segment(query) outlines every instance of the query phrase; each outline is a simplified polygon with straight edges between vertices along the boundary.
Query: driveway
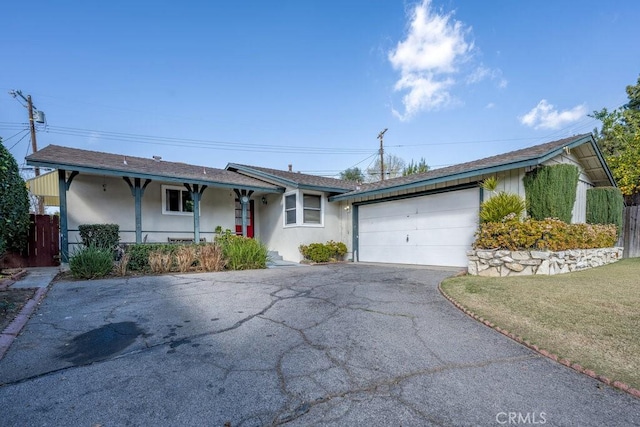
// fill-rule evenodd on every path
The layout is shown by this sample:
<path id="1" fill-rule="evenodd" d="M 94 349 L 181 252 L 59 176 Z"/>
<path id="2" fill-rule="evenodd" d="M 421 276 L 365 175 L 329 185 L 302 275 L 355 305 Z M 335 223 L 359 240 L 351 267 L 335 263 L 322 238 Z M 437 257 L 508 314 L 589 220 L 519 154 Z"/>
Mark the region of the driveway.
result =
<path id="1" fill-rule="evenodd" d="M 465 316 L 439 294 L 436 284 L 454 272 L 427 268 L 356 264 L 342 264 L 311 267 L 55 283 L 45 300 L 0 363 L 0 399 L 2 406 L 0 425 L 159 425 L 257 426 L 266 425 L 306 426 L 311 425 L 413 426 L 546 424 L 551 425 L 639 425 L 640 400 L 551 361 Z"/>

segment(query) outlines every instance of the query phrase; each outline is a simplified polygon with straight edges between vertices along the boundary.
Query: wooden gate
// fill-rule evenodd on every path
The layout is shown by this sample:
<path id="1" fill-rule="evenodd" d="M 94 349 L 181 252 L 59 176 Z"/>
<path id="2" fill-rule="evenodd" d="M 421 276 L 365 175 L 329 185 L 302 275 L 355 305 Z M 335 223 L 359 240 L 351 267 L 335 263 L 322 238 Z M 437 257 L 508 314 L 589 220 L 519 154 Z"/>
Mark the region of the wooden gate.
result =
<path id="1" fill-rule="evenodd" d="M 59 217 L 56 215 L 40 215 L 30 214 L 30 224 L 28 242 L 28 267 L 38 267 L 57 266 L 60 264 L 59 255 Z"/>
<path id="2" fill-rule="evenodd" d="M 626 258 L 640 257 L 640 206 L 627 206 L 624 211 L 623 232 L 623 242 L 624 248 L 623 257 Z"/>

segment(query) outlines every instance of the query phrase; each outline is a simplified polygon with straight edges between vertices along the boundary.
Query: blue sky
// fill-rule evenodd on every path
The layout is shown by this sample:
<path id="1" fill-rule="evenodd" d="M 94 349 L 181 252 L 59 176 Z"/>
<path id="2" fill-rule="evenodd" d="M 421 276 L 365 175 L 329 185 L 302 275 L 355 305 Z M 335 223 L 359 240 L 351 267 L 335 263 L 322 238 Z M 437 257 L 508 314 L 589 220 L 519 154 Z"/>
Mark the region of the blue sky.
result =
<path id="1" fill-rule="evenodd" d="M 38 148 L 51 144 L 144 157 L 159 155 L 168 160 L 222 168 L 230 162 L 284 169 L 291 163 L 296 171 L 329 176 L 356 165 L 365 170 L 379 148 L 378 133 L 386 127 L 385 150 L 406 160 L 425 158 L 429 165 L 437 167 L 476 159 L 592 130 L 598 123 L 586 115 L 603 107 L 615 108 L 626 102 L 625 85 L 634 84 L 640 73 L 640 1 L 612 1 L 549 2 L 452 0 L 410 1 L 300 1 L 186 2 L 166 1 L 52 2 L 38 0 L 2 2 L 0 13 L 4 18 L 0 40 L 0 134 L 20 164 L 30 149 L 26 110 L 6 92 L 14 89 L 33 95 L 34 105 L 47 116 L 47 126 L 38 126 Z"/>

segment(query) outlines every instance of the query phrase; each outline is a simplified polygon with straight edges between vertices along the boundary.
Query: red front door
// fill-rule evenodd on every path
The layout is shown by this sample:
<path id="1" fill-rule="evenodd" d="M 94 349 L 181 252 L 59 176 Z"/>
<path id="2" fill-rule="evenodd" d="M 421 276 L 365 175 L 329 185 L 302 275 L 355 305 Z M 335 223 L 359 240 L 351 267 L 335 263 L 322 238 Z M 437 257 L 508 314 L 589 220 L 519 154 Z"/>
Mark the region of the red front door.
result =
<path id="1" fill-rule="evenodd" d="M 254 237 L 254 200 L 250 200 L 248 209 L 247 210 L 247 237 L 252 238 Z M 242 235 L 242 206 L 239 200 L 236 198 L 235 205 L 235 213 L 236 235 Z"/>

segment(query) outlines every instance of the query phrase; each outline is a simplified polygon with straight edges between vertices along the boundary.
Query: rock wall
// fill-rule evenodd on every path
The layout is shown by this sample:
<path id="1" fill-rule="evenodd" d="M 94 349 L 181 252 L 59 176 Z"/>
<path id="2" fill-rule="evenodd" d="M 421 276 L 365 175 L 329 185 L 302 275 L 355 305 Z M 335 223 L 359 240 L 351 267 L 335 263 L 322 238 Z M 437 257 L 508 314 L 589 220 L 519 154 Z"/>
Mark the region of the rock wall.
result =
<path id="1" fill-rule="evenodd" d="M 528 275 L 553 275 L 577 271 L 600 266 L 615 262 L 622 259 L 623 248 L 619 247 L 612 248 L 582 249 L 555 252 L 547 251 L 519 251 L 497 250 L 471 250 L 467 252 L 468 262 L 468 274 L 473 275 L 492 277 L 521 276 Z"/>

